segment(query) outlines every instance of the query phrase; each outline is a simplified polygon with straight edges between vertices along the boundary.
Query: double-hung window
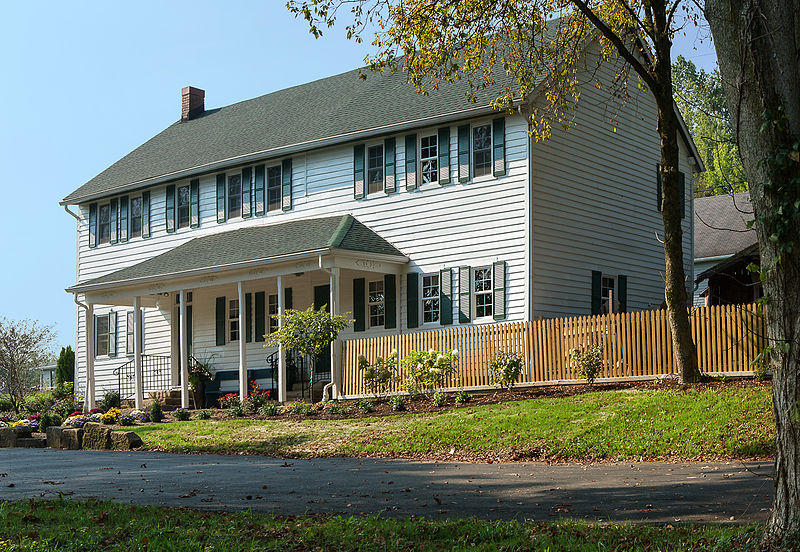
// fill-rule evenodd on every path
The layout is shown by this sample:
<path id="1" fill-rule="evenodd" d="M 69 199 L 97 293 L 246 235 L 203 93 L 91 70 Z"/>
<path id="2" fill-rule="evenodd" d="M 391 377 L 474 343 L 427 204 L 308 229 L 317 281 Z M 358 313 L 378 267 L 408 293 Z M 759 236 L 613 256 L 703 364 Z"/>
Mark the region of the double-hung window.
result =
<path id="1" fill-rule="evenodd" d="M 132 238 L 142 236 L 142 197 L 136 197 L 130 199 L 130 237 Z"/>
<path id="2" fill-rule="evenodd" d="M 422 275 L 422 288 L 421 307 L 423 324 L 437 322 L 439 321 L 440 305 L 440 291 L 439 274 Z"/>
<path id="3" fill-rule="evenodd" d="M 424 184 L 438 181 L 438 138 L 436 134 L 429 136 L 425 136 L 421 138 L 420 167 L 422 182 Z"/>
<path id="4" fill-rule="evenodd" d="M 601 313 L 609 313 L 609 292 L 613 293 L 615 305 L 617 301 L 616 294 L 616 281 L 615 277 L 603 275 L 601 279 Z"/>
<path id="5" fill-rule="evenodd" d="M 368 194 L 383 191 L 384 185 L 384 158 L 383 145 L 370 146 L 367 150 L 367 172 Z"/>
<path id="6" fill-rule="evenodd" d="M 242 216 L 242 185 L 241 174 L 236 173 L 229 176 L 228 181 L 228 218 L 234 218 Z"/>
<path id="7" fill-rule="evenodd" d="M 474 176 L 477 177 L 492 174 L 492 131 L 490 123 L 485 125 L 477 126 L 473 128 L 473 139 L 472 144 L 473 166 Z"/>
<path id="8" fill-rule="evenodd" d="M 491 267 L 474 268 L 473 275 L 473 289 L 475 309 L 475 318 L 482 318 L 493 316 L 492 277 L 492 272 Z"/>
<path id="9" fill-rule="evenodd" d="M 268 211 L 280 211 L 282 207 L 281 198 L 281 181 L 282 177 L 281 172 L 281 165 L 267 168 L 267 199 L 268 203 L 267 208 Z"/>
<path id="10" fill-rule="evenodd" d="M 385 322 L 385 305 L 384 284 L 383 280 L 369 282 L 368 295 L 368 301 L 369 323 L 370 327 L 377 327 L 384 326 Z"/>
<path id="11" fill-rule="evenodd" d="M 182 228 L 190 226 L 190 189 L 188 185 L 186 186 L 177 187 L 177 228 Z"/>
<path id="12" fill-rule="evenodd" d="M 109 317 L 104 315 L 105 316 L 97 316 L 95 320 L 96 325 L 95 329 L 96 335 L 96 341 L 95 346 L 96 356 L 107 356 L 109 353 Z"/>
<path id="13" fill-rule="evenodd" d="M 275 317 L 278 313 L 278 294 L 271 294 L 268 298 L 268 333 L 270 334 L 278 330 L 278 321 Z"/>
<path id="14" fill-rule="evenodd" d="M 239 301 L 237 299 L 229 301 L 228 317 L 229 323 L 229 342 L 238 341 L 240 336 L 239 306 Z"/>
<path id="15" fill-rule="evenodd" d="M 98 243 L 110 243 L 110 204 L 106 204 L 99 207 L 98 226 Z"/>

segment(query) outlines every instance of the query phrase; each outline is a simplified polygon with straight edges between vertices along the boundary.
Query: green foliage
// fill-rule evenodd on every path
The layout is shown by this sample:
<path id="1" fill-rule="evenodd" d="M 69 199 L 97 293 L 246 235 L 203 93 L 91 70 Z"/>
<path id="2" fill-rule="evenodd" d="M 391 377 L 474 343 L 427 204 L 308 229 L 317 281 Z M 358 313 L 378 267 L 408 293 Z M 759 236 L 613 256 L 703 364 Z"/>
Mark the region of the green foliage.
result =
<path id="1" fill-rule="evenodd" d="M 464 404 L 472 400 L 472 395 L 464 390 L 459 390 L 454 399 L 457 404 Z"/>
<path id="2" fill-rule="evenodd" d="M 284 407 L 287 412 L 293 414 L 304 415 L 308 416 L 314 413 L 314 410 L 312 405 L 303 401 L 296 401 Z"/>
<path id="3" fill-rule="evenodd" d="M 52 393 L 47 392 L 40 393 L 29 395 L 24 398 L 24 410 L 30 413 L 43 413 L 51 409 L 54 405 L 56 401 Z"/>
<path id="4" fill-rule="evenodd" d="M 396 412 L 402 411 L 406 410 L 405 401 L 405 397 L 401 395 L 394 395 L 390 397 L 388 402 L 392 410 Z"/>
<path id="5" fill-rule="evenodd" d="M 65 384 L 74 382 L 74 376 L 75 354 L 70 345 L 62 348 L 58 357 L 55 375 L 55 381 L 56 387 L 60 387 Z"/>
<path id="6" fill-rule="evenodd" d="M 358 400 L 356 404 L 356 408 L 362 412 L 367 413 L 374 411 L 374 402 L 370 399 L 364 398 L 359 400 Z"/>
<path id="7" fill-rule="evenodd" d="M 153 401 L 153 402 L 149 408 L 149 417 L 152 422 L 157 423 L 162 421 L 164 417 L 163 409 L 160 401 L 157 399 Z"/>
<path id="8" fill-rule="evenodd" d="M 173 418 L 179 421 L 188 421 L 191 416 L 190 410 L 183 408 L 176 408 L 171 414 Z"/>
<path id="9" fill-rule="evenodd" d="M 447 396 L 442 390 L 436 390 L 431 397 L 431 401 L 433 405 L 437 407 L 441 407 L 445 405 L 447 400 Z"/>
<path id="10" fill-rule="evenodd" d="M 364 381 L 368 389 L 377 396 L 382 395 L 386 393 L 394 378 L 398 362 L 398 354 L 395 349 L 385 358 L 379 357 L 371 364 L 364 355 L 359 355 L 358 360 L 358 367 L 363 373 Z"/>
<path id="11" fill-rule="evenodd" d="M 246 414 L 246 410 L 244 406 L 239 402 L 237 402 L 232 404 L 228 410 L 228 414 L 232 417 L 244 417 Z"/>
<path id="12" fill-rule="evenodd" d="M 707 170 L 698 174 L 695 180 L 695 189 L 698 196 L 717 195 L 748 190 L 748 185 L 736 143 L 719 69 L 708 72 L 697 68 L 694 63 L 679 55 L 672 65 L 674 98 L 682 114 Z"/>
<path id="13" fill-rule="evenodd" d="M 592 345 L 573 349 L 570 354 L 572 367 L 577 370 L 577 375 L 586 380 L 589 385 L 593 384 L 597 376 L 602 370 L 603 365 L 602 352 L 602 345 Z"/>
<path id="14" fill-rule="evenodd" d="M 188 383 L 191 390 L 196 393 L 200 391 L 201 386 L 203 383 L 212 379 L 213 369 L 213 359 L 216 355 L 212 354 L 204 357 L 193 357 L 190 359 Z"/>
<path id="15" fill-rule="evenodd" d="M 251 389 L 247 397 L 244 402 L 244 407 L 248 412 L 255 413 L 271 400 L 271 390 L 262 390 L 255 380 L 251 382 Z"/>
<path id="16" fill-rule="evenodd" d="M 511 390 L 522 371 L 524 364 L 524 359 L 522 355 L 517 352 L 502 352 L 491 361 L 490 368 L 493 383 L 494 383 L 507 390 Z"/>
<path id="17" fill-rule="evenodd" d="M 238 393 L 227 393 L 217 399 L 220 408 L 225 409 L 229 409 L 241 403 L 240 398 Z"/>
<path id="18" fill-rule="evenodd" d="M 24 397 L 39 385 L 40 372 L 35 369 L 56 359 L 50 349 L 56 335 L 53 326 L 41 325 L 36 321 L 27 320 L 13 321 L 0 316 L 0 386 L 12 401 L 14 411 L 19 412 L 24 403 Z"/>
<path id="19" fill-rule="evenodd" d="M 64 422 L 64 418 L 57 413 L 52 411 L 42 413 L 40 420 L 40 431 L 44 432 L 47 427 L 52 426 L 59 426 Z"/>
<path id="20" fill-rule="evenodd" d="M 4 396 L 0 396 L 0 412 L 12 412 L 15 408 L 14 402 L 12 401 L 11 397 L 7 395 L 2 395 Z"/>
<path id="21" fill-rule="evenodd" d="M 263 405 L 258 409 L 258 414 L 264 416 L 268 416 L 272 417 L 279 414 L 279 407 L 277 403 L 270 402 Z"/>
<path id="22" fill-rule="evenodd" d="M 60 401 L 66 399 L 70 398 L 74 396 L 74 383 L 71 381 L 69 381 L 56 385 L 52 392 L 55 399 Z"/>
<path id="23" fill-rule="evenodd" d="M 104 393 L 102 400 L 98 403 L 98 407 L 102 408 L 105 412 L 113 408 L 120 408 L 121 405 L 120 400 L 120 394 L 118 390 L 109 390 Z"/>
<path id="24" fill-rule="evenodd" d="M 211 414 L 210 411 L 206 410 L 202 410 L 198 412 L 197 411 L 196 417 L 197 419 L 202 420 L 207 420 L 211 418 Z"/>
<path id="25" fill-rule="evenodd" d="M 431 349 L 427 351 L 412 351 L 402 362 L 408 374 L 405 384 L 407 389 L 418 391 L 428 391 L 445 387 L 449 380 L 456 372 L 458 364 L 458 351 L 454 350 L 450 352 L 441 353 Z"/>
<path id="26" fill-rule="evenodd" d="M 345 404 L 340 401 L 336 400 L 332 400 L 324 403 L 324 411 L 331 414 L 345 414 L 349 413 L 349 408 Z"/>
<path id="27" fill-rule="evenodd" d="M 317 356 L 336 339 L 339 333 L 349 325 L 350 321 L 345 315 L 333 315 L 321 309 L 315 310 L 313 303 L 308 309 L 302 310 L 287 309 L 283 315 L 278 317 L 282 319 L 282 325 L 280 329 L 266 336 L 265 346 L 281 345 L 287 350 L 295 351 L 303 355 Z"/>

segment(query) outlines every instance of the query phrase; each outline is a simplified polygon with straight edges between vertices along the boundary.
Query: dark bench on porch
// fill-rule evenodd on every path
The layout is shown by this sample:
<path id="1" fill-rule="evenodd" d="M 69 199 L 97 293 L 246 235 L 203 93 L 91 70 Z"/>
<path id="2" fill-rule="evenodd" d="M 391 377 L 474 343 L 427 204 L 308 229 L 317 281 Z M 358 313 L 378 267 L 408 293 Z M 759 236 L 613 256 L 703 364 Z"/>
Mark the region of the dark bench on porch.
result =
<path id="1" fill-rule="evenodd" d="M 230 392 L 236 392 L 238 395 L 238 389 L 234 391 L 221 391 L 221 384 L 225 381 L 239 381 L 239 370 L 222 370 L 216 372 L 214 379 L 205 383 L 205 408 L 218 406 L 218 398 Z M 274 368 L 251 369 L 247 370 L 248 388 L 249 393 L 252 380 L 253 381 L 267 380 L 267 385 L 261 385 L 261 389 L 271 390 L 271 394 L 272 398 L 277 398 L 277 388 Z"/>

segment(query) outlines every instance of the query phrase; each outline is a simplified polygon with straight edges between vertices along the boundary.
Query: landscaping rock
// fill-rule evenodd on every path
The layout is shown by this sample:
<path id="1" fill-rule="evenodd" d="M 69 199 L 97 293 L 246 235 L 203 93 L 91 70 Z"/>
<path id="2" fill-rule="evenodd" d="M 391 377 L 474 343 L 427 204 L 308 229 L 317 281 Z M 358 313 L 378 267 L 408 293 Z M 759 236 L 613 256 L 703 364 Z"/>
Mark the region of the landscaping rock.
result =
<path id="1" fill-rule="evenodd" d="M 129 450 L 143 446 L 143 441 L 135 432 L 130 432 L 114 431 L 111 435 L 111 448 L 114 450 Z"/>
<path id="2" fill-rule="evenodd" d="M 18 448 L 46 448 L 47 439 L 44 437 L 28 437 L 26 438 L 18 438 L 16 444 Z"/>
<path id="3" fill-rule="evenodd" d="M 24 427 L 14 427 L 12 428 L 11 428 L 16 434 L 17 439 L 24 438 L 30 438 L 32 435 L 30 430 Z"/>
<path id="4" fill-rule="evenodd" d="M 48 426 L 45 431 L 46 431 L 46 435 L 47 445 L 50 448 L 62 448 L 62 435 L 64 428 L 57 426 Z"/>
<path id="5" fill-rule="evenodd" d="M 82 448 L 86 450 L 105 450 L 110 449 L 111 441 L 111 430 L 102 424 L 93 422 L 88 422 L 83 426 L 84 432 L 83 437 Z"/>
<path id="6" fill-rule="evenodd" d="M 70 450 L 80 450 L 82 446 L 84 431 L 82 428 L 70 428 L 68 429 L 64 429 L 61 435 L 61 447 Z"/>
<path id="7" fill-rule="evenodd" d="M 17 432 L 12 428 L 8 427 L 0 428 L 0 448 L 12 448 L 16 446 L 17 436 Z"/>

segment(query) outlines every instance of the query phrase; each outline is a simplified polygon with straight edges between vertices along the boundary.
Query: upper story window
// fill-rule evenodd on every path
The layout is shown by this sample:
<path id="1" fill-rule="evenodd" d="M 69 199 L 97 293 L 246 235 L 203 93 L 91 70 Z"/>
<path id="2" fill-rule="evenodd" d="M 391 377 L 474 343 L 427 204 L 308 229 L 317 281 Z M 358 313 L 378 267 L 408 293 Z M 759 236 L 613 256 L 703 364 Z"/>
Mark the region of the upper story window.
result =
<path id="1" fill-rule="evenodd" d="M 473 154 L 473 169 L 475 177 L 492 174 L 492 128 L 490 124 L 484 125 L 473 127 L 472 156 Z"/>
<path id="2" fill-rule="evenodd" d="M 240 332 L 239 317 L 239 299 L 229 300 L 228 318 L 229 322 L 229 341 L 238 341 Z"/>
<path id="3" fill-rule="evenodd" d="M 440 293 L 439 274 L 422 275 L 422 288 L 421 307 L 423 323 L 439 322 L 440 308 Z"/>
<path id="4" fill-rule="evenodd" d="M 136 197 L 130 199 L 130 238 L 142 236 L 142 197 Z"/>
<path id="5" fill-rule="evenodd" d="M 98 234 L 98 243 L 109 243 L 110 239 L 110 204 L 106 204 L 99 207 Z"/>
<path id="6" fill-rule="evenodd" d="M 228 179 L 228 218 L 232 218 L 241 217 L 242 213 L 242 180 L 240 174 L 231 174 Z"/>
<path id="7" fill-rule="evenodd" d="M 190 224 L 190 190 L 189 185 L 178 187 L 177 192 L 177 227 L 180 228 L 188 227 Z"/>
<path id="8" fill-rule="evenodd" d="M 475 318 L 491 317 L 493 315 L 492 290 L 492 271 L 490 267 L 480 267 L 473 270 L 473 289 L 475 309 Z"/>
<path id="9" fill-rule="evenodd" d="M 383 191 L 384 183 L 384 158 L 383 145 L 378 145 L 374 146 L 370 146 L 367 151 L 367 171 L 368 193 L 369 194 Z"/>
<path id="10" fill-rule="evenodd" d="M 434 182 L 438 181 L 438 149 L 437 145 L 438 139 L 437 135 L 426 136 L 421 138 L 420 165 L 422 184 Z"/>
<path id="11" fill-rule="evenodd" d="M 383 280 L 369 282 L 368 295 L 369 325 L 372 327 L 384 326 L 385 320 L 385 305 L 384 284 Z"/>
<path id="12" fill-rule="evenodd" d="M 267 211 L 276 211 L 281 210 L 282 206 L 281 199 L 281 181 L 282 177 L 281 170 L 281 165 L 267 168 L 267 200 L 268 202 Z"/>

